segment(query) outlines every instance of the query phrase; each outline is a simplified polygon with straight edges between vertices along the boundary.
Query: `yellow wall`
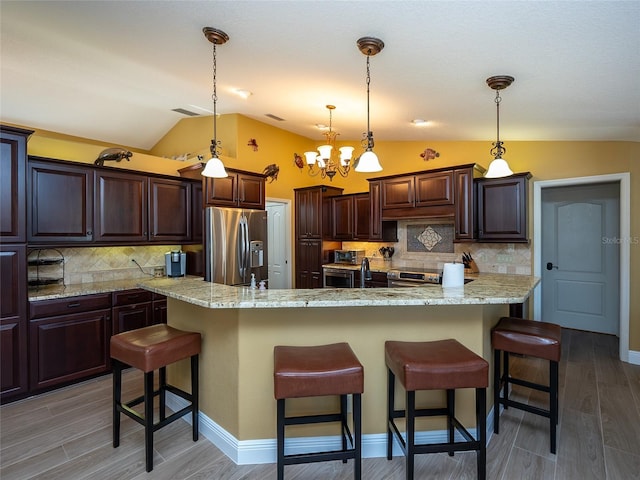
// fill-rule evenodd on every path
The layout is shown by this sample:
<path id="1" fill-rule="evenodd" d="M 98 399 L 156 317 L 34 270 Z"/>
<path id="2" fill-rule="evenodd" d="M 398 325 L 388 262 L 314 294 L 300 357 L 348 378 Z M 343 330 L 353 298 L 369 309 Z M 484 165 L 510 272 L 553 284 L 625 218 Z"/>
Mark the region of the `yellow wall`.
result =
<path id="1" fill-rule="evenodd" d="M 640 237 L 640 142 L 511 142 L 506 140 L 506 158 L 515 172 L 531 171 L 533 181 L 626 172 L 631 172 L 631 240 L 631 260 L 630 350 L 640 351 L 640 296 L 633 293 L 640 291 L 640 246 L 637 242 Z M 280 167 L 278 179 L 266 186 L 266 197 L 293 199 L 293 188 L 317 184 L 330 184 L 329 180 L 311 176 L 296 167 L 293 161 L 294 152 L 302 155 L 304 151 L 315 148 L 322 141 L 303 137 L 237 114 L 220 116 L 218 130 L 223 149 L 223 160 L 227 166 L 260 173 L 268 164 L 275 163 Z M 476 162 L 486 168 L 491 158 L 489 154 L 491 142 L 444 142 L 438 141 L 392 142 L 376 141 L 375 149 L 385 170 L 381 173 L 364 175 L 353 172 L 346 178 L 336 176 L 331 184 L 344 189 L 346 194 L 369 190 L 366 178 Z M 113 146 L 94 141 L 37 130 L 28 143 L 28 154 L 92 163 L 103 148 Z M 155 155 L 172 155 L 187 153 L 201 145 L 203 154 L 207 154 L 212 134 L 211 117 L 196 117 L 180 121 L 153 149 Z M 119 167 L 173 175 L 177 175 L 177 170 L 193 162 L 181 162 L 163 158 L 137 150 L 130 162 L 110 163 Z M 440 152 L 439 158 L 426 162 L 418 155 L 428 147 Z M 254 151 L 247 143 L 252 137 L 258 142 L 258 150 Z M 356 146 L 355 155 L 359 150 L 359 140 L 338 143 Z"/>

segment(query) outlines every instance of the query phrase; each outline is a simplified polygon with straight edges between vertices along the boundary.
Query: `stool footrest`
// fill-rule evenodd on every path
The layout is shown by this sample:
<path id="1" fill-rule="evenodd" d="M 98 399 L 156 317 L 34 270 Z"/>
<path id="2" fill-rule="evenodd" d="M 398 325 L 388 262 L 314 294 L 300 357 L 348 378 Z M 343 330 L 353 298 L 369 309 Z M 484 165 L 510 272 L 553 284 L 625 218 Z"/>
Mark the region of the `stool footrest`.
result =
<path id="1" fill-rule="evenodd" d="M 288 417 L 284 417 L 284 425 L 295 425 L 317 423 L 342 422 L 343 419 L 341 413 L 335 413 L 331 414 L 313 415 L 300 416 Z"/>
<path id="2" fill-rule="evenodd" d="M 501 380 L 501 384 L 508 381 L 510 383 L 529 388 L 548 393 L 551 391 L 549 386 L 536 383 L 521 379 L 517 378 L 509 377 L 503 377 Z"/>
<path id="3" fill-rule="evenodd" d="M 283 458 L 283 465 L 292 465 L 306 463 L 310 463 L 330 461 L 340 460 L 344 461 L 355 458 L 355 448 L 344 450 L 340 450 L 321 452 L 317 452 L 302 454 L 285 455 Z"/>
<path id="4" fill-rule="evenodd" d="M 465 442 L 441 443 L 419 444 L 414 444 L 414 453 L 430 453 L 445 452 L 452 453 L 456 451 L 467 450 L 478 450 L 480 442 L 470 434 L 470 433 L 455 417 L 450 419 L 453 426 L 465 439 Z M 389 427 L 395 434 L 405 455 L 407 447 L 406 442 L 394 421 L 390 419 Z M 432 451 L 432 447 L 437 449 Z M 439 409 L 431 409 L 434 410 L 441 410 Z M 446 410 L 443 415 L 446 415 Z M 416 411 L 416 416 L 418 411 Z"/>
<path id="5" fill-rule="evenodd" d="M 499 402 L 500 404 L 513 407 L 532 413 L 548 418 L 550 418 L 550 411 L 537 407 L 510 399 L 499 398 Z"/>

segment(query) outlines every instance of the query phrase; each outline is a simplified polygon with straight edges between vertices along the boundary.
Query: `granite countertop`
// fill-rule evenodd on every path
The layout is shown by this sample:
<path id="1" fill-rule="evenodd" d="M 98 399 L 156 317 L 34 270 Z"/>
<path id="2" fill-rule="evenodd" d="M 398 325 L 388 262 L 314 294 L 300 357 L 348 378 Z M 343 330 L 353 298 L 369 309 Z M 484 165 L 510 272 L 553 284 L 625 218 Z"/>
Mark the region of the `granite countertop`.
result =
<path id="1" fill-rule="evenodd" d="M 145 280 L 139 283 L 138 287 L 179 300 L 207 308 L 289 308 L 312 307 L 345 307 L 427 305 L 461 305 L 514 304 L 523 303 L 530 295 L 533 289 L 539 282 L 538 277 L 520 275 L 488 274 L 474 275 L 474 281 L 461 288 L 447 289 L 439 285 L 428 284 L 415 287 L 399 288 L 307 289 L 278 289 L 262 291 L 245 287 L 236 287 L 206 282 L 199 278 L 166 278 Z"/>
<path id="2" fill-rule="evenodd" d="M 146 280 L 148 277 L 118 280 L 67 285 L 51 285 L 28 288 L 28 300 L 33 301 L 57 299 L 78 296 L 113 292 L 138 288 L 138 284 L 142 281 Z"/>

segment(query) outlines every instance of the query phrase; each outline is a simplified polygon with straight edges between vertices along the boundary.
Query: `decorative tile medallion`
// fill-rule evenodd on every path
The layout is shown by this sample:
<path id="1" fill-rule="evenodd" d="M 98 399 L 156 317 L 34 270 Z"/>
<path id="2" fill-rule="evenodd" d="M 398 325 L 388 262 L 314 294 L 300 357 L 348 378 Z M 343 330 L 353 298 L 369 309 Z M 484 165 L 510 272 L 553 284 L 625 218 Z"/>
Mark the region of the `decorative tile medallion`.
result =
<path id="1" fill-rule="evenodd" d="M 454 229 L 452 224 L 415 224 L 411 225 L 407 225 L 407 252 L 454 253 L 453 245 Z"/>

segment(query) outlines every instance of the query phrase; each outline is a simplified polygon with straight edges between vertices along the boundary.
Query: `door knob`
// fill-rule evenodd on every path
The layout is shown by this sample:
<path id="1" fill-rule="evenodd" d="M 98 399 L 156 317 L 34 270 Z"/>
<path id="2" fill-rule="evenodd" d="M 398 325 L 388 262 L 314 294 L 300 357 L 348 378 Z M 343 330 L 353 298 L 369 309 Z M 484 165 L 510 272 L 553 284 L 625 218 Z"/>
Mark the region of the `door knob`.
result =
<path id="1" fill-rule="evenodd" d="M 558 269 L 558 266 L 554 265 L 550 262 L 547 262 L 546 267 L 547 270 L 552 270 L 553 268 Z"/>

